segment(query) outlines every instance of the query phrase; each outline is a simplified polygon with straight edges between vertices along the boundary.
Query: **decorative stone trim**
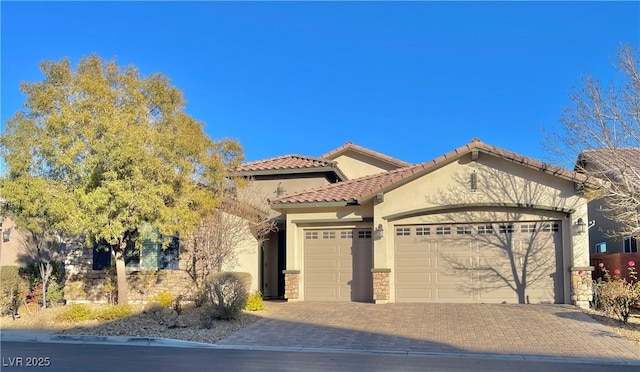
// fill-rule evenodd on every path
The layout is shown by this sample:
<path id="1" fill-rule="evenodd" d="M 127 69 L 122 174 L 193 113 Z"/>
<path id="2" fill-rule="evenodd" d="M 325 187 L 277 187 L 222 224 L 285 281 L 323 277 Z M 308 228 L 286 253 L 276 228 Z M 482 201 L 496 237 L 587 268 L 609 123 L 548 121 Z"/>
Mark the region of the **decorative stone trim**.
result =
<path id="1" fill-rule="evenodd" d="M 282 271 L 285 276 L 285 298 L 290 301 L 297 301 L 299 298 L 299 282 L 300 270 L 284 270 Z"/>
<path id="2" fill-rule="evenodd" d="M 583 309 L 588 309 L 590 302 L 593 298 L 592 277 L 592 272 L 595 268 L 592 266 L 586 266 L 582 267 L 570 267 L 571 277 L 571 300 L 574 304 L 576 306 Z"/>
<path id="3" fill-rule="evenodd" d="M 383 304 L 388 302 L 389 298 L 389 278 L 391 269 L 381 268 L 373 268 L 371 270 L 373 278 L 373 299 L 376 304 Z"/>

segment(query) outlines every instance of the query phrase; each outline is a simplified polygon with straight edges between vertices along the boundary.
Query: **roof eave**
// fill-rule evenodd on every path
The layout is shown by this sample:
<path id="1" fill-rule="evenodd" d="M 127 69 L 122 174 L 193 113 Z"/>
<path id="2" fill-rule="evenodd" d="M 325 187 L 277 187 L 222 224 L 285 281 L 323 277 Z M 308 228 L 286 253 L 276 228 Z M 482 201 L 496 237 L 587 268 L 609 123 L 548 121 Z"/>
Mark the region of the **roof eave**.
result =
<path id="1" fill-rule="evenodd" d="M 283 210 L 293 209 L 316 208 L 332 208 L 339 207 L 352 206 L 346 201 L 327 201 L 323 202 L 295 202 L 285 203 L 275 202 L 271 204 L 271 208 L 279 212 Z"/>
<path id="2" fill-rule="evenodd" d="M 342 180 L 346 179 L 343 173 L 337 168 L 328 166 L 322 167 L 294 168 L 271 169 L 265 170 L 239 171 L 234 171 L 229 174 L 236 176 L 241 176 L 246 177 L 264 175 L 304 174 L 315 173 L 326 173 L 328 172 L 336 174 Z"/>

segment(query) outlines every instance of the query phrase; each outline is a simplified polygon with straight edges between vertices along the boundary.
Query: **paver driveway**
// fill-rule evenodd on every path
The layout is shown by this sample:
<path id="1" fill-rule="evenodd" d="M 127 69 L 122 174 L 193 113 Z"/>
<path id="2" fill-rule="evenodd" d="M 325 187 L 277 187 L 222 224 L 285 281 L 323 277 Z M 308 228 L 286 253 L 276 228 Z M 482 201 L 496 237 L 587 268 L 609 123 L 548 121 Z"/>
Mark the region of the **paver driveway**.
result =
<path id="1" fill-rule="evenodd" d="M 604 326 L 573 307 L 561 305 L 443 304 L 392 304 L 380 305 L 357 303 L 300 302 L 289 303 L 270 303 L 264 318 L 224 339 L 219 344 L 226 345 L 278 347 L 354 349 L 362 350 L 449 353 L 471 353 L 607 359 L 619 361 L 624 360 L 640 361 L 640 348 L 611 332 Z"/>

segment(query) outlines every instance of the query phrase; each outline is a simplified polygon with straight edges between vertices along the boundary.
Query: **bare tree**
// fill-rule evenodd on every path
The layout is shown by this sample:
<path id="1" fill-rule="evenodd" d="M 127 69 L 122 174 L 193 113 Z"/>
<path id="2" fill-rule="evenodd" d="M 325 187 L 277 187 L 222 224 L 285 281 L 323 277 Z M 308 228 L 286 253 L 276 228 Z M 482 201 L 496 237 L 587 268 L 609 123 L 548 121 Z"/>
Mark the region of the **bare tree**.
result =
<path id="1" fill-rule="evenodd" d="M 545 145 L 548 154 L 554 156 L 555 160 L 568 164 L 574 164 L 577 170 L 591 176 L 608 182 L 609 187 L 605 195 L 603 212 L 606 217 L 619 224 L 619 230 L 611 233 L 632 236 L 640 236 L 640 149 L 640 50 L 630 45 L 624 45 L 618 49 L 615 67 L 617 74 L 615 80 L 604 86 L 592 76 L 586 76 L 581 87 L 570 96 L 573 105 L 566 109 L 561 119 L 559 128 L 546 134 Z"/>
<path id="2" fill-rule="evenodd" d="M 257 250 L 267 238 L 269 233 L 276 230 L 277 224 L 274 218 L 276 214 L 268 205 L 266 196 L 253 187 L 253 183 L 242 180 L 237 180 L 236 187 L 224 191 L 221 205 L 202 220 L 200 226 L 189 237 L 186 244 L 187 252 L 190 261 L 188 270 L 197 285 L 201 285 L 203 279 L 214 273 L 227 269 L 231 269 L 237 266 L 239 255 Z"/>
<path id="3" fill-rule="evenodd" d="M 64 246 L 63 241 L 59 235 L 53 234 L 44 226 L 44 223 L 40 223 L 39 227 L 34 228 L 33 222 L 25 227 L 28 233 L 26 240 L 22 243 L 22 248 L 26 256 L 37 264 L 38 273 L 42 287 L 42 308 L 46 308 L 47 302 L 47 295 L 51 279 L 53 279 L 54 265 L 62 260 Z"/>

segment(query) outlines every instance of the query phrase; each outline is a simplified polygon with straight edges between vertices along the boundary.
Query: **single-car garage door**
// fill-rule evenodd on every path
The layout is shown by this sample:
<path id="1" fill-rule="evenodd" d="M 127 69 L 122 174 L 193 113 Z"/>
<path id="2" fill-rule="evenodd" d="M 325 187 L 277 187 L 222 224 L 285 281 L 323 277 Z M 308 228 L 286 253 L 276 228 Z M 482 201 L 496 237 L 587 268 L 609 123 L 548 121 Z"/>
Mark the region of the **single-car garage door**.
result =
<path id="1" fill-rule="evenodd" d="M 336 301 L 353 301 L 368 302 L 372 300 L 372 247 L 371 230 L 333 229 L 335 230 L 305 230 L 304 267 L 304 280 L 305 300 Z"/>
<path id="2" fill-rule="evenodd" d="M 563 303 L 562 247 L 559 221 L 529 221 L 525 222 L 501 222 L 478 224 L 448 224 L 395 226 L 395 289 L 397 302 L 462 302 L 485 303 Z"/>

